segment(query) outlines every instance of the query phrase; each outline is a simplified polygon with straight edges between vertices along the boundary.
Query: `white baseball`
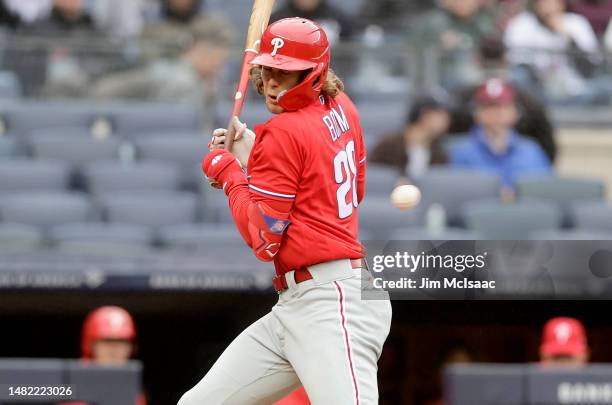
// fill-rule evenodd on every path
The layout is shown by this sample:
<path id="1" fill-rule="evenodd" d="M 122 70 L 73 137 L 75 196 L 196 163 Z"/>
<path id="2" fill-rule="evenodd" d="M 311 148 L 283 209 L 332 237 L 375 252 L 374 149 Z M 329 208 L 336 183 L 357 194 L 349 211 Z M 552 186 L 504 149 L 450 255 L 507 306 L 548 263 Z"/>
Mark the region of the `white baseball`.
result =
<path id="1" fill-rule="evenodd" d="M 418 205 L 421 199 L 421 192 L 416 186 L 412 185 L 400 185 L 395 188 L 390 195 L 391 203 L 397 208 L 401 210 L 407 210 L 413 208 Z"/>

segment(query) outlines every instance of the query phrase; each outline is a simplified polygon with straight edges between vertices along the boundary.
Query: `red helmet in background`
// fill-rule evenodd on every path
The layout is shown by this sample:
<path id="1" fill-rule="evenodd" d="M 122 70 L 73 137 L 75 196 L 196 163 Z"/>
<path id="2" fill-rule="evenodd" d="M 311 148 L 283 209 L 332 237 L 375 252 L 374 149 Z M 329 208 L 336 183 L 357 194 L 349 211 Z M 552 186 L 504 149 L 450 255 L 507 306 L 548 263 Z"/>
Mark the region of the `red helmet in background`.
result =
<path id="1" fill-rule="evenodd" d="M 136 330 L 134 322 L 131 316 L 125 309 L 115 306 L 104 306 L 90 312 L 85 321 L 83 327 L 81 344 L 82 358 L 87 359 L 92 359 L 92 347 L 95 341 L 105 339 L 117 339 L 128 340 L 133 342 L 136 338 Z"/>
<path id="2" fill-rule="evenodd" d="M 278 105 L 288 111 L 295 111 L 308 105 L 320 95 L 328 74 L 330 59 L 330 47 L 325 31 L 317 24 L 305 18 L 295 17 L 280 20 L 270 25 L 262 35 L 259 54 L 252 60 L 250 64 L 263 66 L 290 71 L 297 71 L 312 70 L 301 82 L 292 88 L 281 92 L 278 96 Z"/>

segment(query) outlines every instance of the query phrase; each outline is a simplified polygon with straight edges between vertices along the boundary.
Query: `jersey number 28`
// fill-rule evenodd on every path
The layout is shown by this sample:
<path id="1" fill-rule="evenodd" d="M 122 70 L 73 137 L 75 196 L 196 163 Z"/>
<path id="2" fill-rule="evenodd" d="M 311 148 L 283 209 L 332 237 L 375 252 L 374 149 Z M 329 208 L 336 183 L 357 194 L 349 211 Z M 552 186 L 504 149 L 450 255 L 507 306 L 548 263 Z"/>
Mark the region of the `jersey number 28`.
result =
<path id="1" fill-rule="evenodd" d="M 344 150 L 338 152 L 334 159 L 334 166 L 335 182 L 340 185 L 337 190 L 338 214 L 341 219 L 349 217 L 353 211 L 353 207 L 357 207 L 358 203 L 356 187 L 357 169 L 355 162 L 355 148 L 354 141 L 349 141 Z M 350 196 L 347 202 L 347 197 L 350 193 Z"/>

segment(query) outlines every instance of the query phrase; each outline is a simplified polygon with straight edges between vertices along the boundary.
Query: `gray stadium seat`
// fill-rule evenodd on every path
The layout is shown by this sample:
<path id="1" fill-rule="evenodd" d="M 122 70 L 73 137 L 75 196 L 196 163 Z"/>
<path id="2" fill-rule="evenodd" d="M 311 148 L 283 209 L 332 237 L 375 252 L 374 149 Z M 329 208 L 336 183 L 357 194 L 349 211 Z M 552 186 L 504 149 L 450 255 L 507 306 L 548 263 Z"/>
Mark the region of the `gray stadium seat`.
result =
<path id="1" fill-rule="evenodd" d="M 78 400 L 89 404 L 104 405 L 130 405 L 140 402 L 136 400 L 141 393 L 141 380 L 142 366 L 140 362 L 136 361 L 131 361 L 120 366 L 112 365 L 97 365 L 80 361 L 73 361 L 66 364 L 65 374 L 70 384 L 80 388 L 75 388 Z"/>
<path id="2" fill-rule="evenodd" d="M 202 179 L 202 173 L 200 163 L 205 154 L 209 151 L 207 147 L 209 141 L 209 137 L 202 134 L 193 133 L 189 134 L 175 134 L 170 132 L 166 134 L 154 134 L 150 136 L 140 138 L 135 140 L 138 156 L 142 159 L 148 160 L 149 159 L 172 162 L 181 165 L 183 172 L 183 186 L 193 189 L 197 189 L 197 185 Z"/>
<path id="3" fill-rule="evenodd" d="M 169 247 L 191 250 L 202 249 L 212 250 L 213 251 L 219 248 L 235 248 L 240 250 L 249 249 L 234 225 L 226 224 L 186 224 L 184 225 L 176 225 L 164 227 L 160 231 L 160 239 L 163 244 Z"/>
<path id="4" fill-rule="evenodd" d="M 602 182 L 596 179 L 578 178 L 572 178 L 552 176 L 526 176 L 518 179 L 516 184 L 517 194 L 520 199 L 538 199 L 551 201 L 557 203 L 563 211 L 564 215 L 564 225 L 571 226 L 571 215 L 569 206 L 572 202 L 584 200 L 603 200 L 604 196 L 604 186 Z"/>
<path id="5" fill-rule="evenodd" d="M 0 359 L 0 380 L 3 384 L 34 385 L 57 385 L 66 384 L 63 361 L 58 359 Z"/>
<path id="6" fill-rule="evenodd" d="M 14 135 L 0 134 L 0 159 L 9 159 L 17 157 L 24 155 L 24 151 L 22 146 L 18 140 Z"/>
<path id="7" fill-rule="evenodd" d="M 59 224 L 81 222 L 85 222 L 94 217 L 94 211 L 91 203 L 85 194 L 79 193 L 41 192 L 21 192 L 3 198 L 0 204 L 0 216 L 4 221 L 39 226 L 44 228 Z"/>
<path id="8" fill-rule="evenodd" d="M 139 253 L 149 251 L 154 240 L 154 236 L 152 230 L 148 227 L 139 225 L 112 223 L 100 223 L 93 222 L 87 223 L 64 224 L 55 226 L 50 230 L 50 238 L 53 243 L 61 249 L 73 251 L 95 253 L 108 253 L 112 254 Z"/>
<path id="9" fill-rule="evenodd" d="M 233 223 L 233 219 L 229 210 L 227 197 L 222 190 L 215 189 L 210 186 L 208 181 L 201 173 L 201 168 L 198 173 L 202 176 L 198 179 L 199 195 L 199 206 L 200 216 L 204 222 L 213 223 Z"/>
<path id="10" fill-rule="evenodd" d="M 423 177 L 418 180 L 417 185 L 420 189 L 422 194 L 422 199 L 421 206 L 425 209 L 433 203 L 439 203 L 445 208 L 448 224 L 452 226 L 462 225 L 461 211 L 464 204 L 471 201 L 497 198 L 499 190 L 499 182 L 498 177 L 492 174 L 468 170 L 445 168 L 431 168 Z"/>
<path id="11" fill-rule="evenodd" d="M 41 247 L 43 242 L 43 235 L 37 227 L 28 225 L 2 222 L 0 222 L 0 252 L 15 251 L 24 251 L 33 250 Z"/>
<path id="12" fill-rule="evenodd" d="M 156 162 L 152 161 L 128 163 L 99 161 L 92 163 L 86 166 L 83 172 L 88 188 L 93 194 L 99 194 L 114 191 L 161 191 L 178 189 L 181 175 L 179 169 L 176 165 L 165 162 Z"/>
<path id="13" fill-rule="evenodd" d="M 363 134 L 365 138 L 372 137 L 377 138 L 386 133 L 397 130 L 403 127 L 405 123 L 406 107 L 406 103 L 390 102 L 383 102 L 369 103 L 365 102 L 358 103 L 357 107 L 360 113 Z"/>
<path id="14" fill-rule="evenodd" d="M 94 120 L 95 112 L 89 107 L 83 104 L 79 103 L 47 102 L 25 102 L 8 107 L 4 112 L 9 130 L 21 134 L 26 134 L 36 129 L 42 129 L 56 127 L 76 127 L 85 129 L 89 128 Z"/>
<path id="15" fill-rule="evenodd" d="M 403 228 L 410 226 L 419 226 L 422 222 L 422 211 L 418 207 L 412 210 L 405 211 L 401 211 L 392 206 L 388 197 L 374 197 L 370 196 L 365 198 L 358 208 L 359 220 L 359 228 L 367 232 L 372 239 L 388 240 L 392 234 L 396 229 Z"/>
<path id="16" fill-rule="evenodd" d="M 114 132 L 126 136 L 133 136 L 144 135 L 148 132 L 157 132 L 167 130 L 189 131 L 199 129 L 201 125 L 200 118 L 200 113 L 196 107 L 190 105 L 186 105 L 162 103 L 114 103 L 104 107 L 105 114 L 113 122 Z"/>
<path id="17" fill-rule="evenodd" d="M 30 190 L 36 191 L 55 190 L 59 190 L 66 189 L 68 185 L 70 176 L 70 170 L 67 164 L 61 161 L 53 160 L 13 159 L 15 160 L 0 160 L 0 194 L 5 198 L 7 192 Z"/>
<path id="18" fill-rule="evenodd" d="M 258 124 L 264 123 L 274 116 L 267 109 L 262 100 L 257 100 L 255 101 L 245 103 L 243 110 L 240 116 L 240 120 L 248 125 L 251 130 Z M 224 127 L 228 124 L 233 105 L 233 103 L 226 102 L 224 103 L 219 103 L 217 110 L 217 119 L 220 125 Z M 255 97 L 259 97 L 254 90 Z M 252 89 L 248 90 L 252 92 Z"/>
<path id="19" fill-rule="evenodd" d="M 366 196 L 370 197 L 370 196 L 374 195 L 390 197 L 389 195 L 397 184 L 398 177 L 399 177 L 397 169 L 389 166 L 374 164 L 368 164 L 366 171 Z"/>
<path id="20" fill-rule="evenodd" d="M 479 234 L 476 232 L 459 228 L 447 228 L 439 232 L 432 231 L 422 227 L 408 227 L 394 230 L 390 236 L 391 240 L 464 240 L 477 240 L 481 238 Z"/>
<path id="21" fill-rule="evenodd" d="M 578 229 L 562 230 L 557 229 L 553 230 L 543 230 L 529 233 L 529 239 L 538 240 L 597 240 L 612 241 L 612 231 L 608 231 L 591 229 Z"/>
<path id="22" fill-rule="evenodd" d="M 78 165 L 96 160 L 107 160 L 118 159 L 119 154 L 120 140 L 116 138 L 112 137 L 104 139 L 96 139 L 92 137 L 77 137 L 69 135 L 56 136 L 52 137 L 43 135 L 30 137 L 30 142 L 34 156 L 38 158 L 45 158 L 60 159 L 75 165 Z"/>
<path id="23" fill-rule="evenodd" d="M 464 217 L 468 229 L 479 233 L 484 238 L 492 240 L 518 240 L 527 239 L 530 233 L 536 231 L 560 228 L 562 216 L 559 210 L 554 204 L 536 201 L 506 204 L 495 201 L 475 201 L 466 204 L 464 208 Z"/>
<path id="24" fill-rule="evenodd" d="M 28 136 L 33 138 L 44 137 L 48 137 L 55 138 L 53 137 L 71 136 L 85 138 L 91 137 L 92 136 L 90 128 L 76 127 L 53 127 L 51 128 L 44 128 L 34 129 L 27 134 Z"/>
<path id="25" fill-rule="evenodd" d="M 208 151 L 209 136 L 193 132 L 188 134 L 176 134 L 169 132 L 164 134 L 151 134 L 135 141 L 139 158 L 146 159 L 165 160 L 184 164 L 195 163 L 199 163 L 203 157 Z"/>
<path id="26" fill-rule="evenodd" d="M 572 203 L 570 208 L 571 222 L 578 228 L 585 230 L 596 230 L 612 232 L 612 206 L 600 201 L 585 201 Z"/>
<path id="27" fill-rule="evenodd" d="M 107 221 L 121 223 L 142 225 L 156 227 L 179 224 L 193 223 L 196 219 L 197 205 L 197 198 L 195 194 L 186 192 L 132 193 L 109 193 L 101 198 L 101 202 Z"/>

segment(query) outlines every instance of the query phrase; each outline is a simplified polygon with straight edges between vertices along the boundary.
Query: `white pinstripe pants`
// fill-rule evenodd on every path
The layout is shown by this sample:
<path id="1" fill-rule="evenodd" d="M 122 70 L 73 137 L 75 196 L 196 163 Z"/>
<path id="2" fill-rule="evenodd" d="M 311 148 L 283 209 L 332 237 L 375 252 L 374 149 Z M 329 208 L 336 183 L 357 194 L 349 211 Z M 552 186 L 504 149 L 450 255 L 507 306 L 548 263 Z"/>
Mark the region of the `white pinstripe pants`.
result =
<path id="1" fill-rule="evenodd" d="M 287 275 L 289 289 L 281 294 L 278 302 L 268 314 L 251 325 L 234 340 L 200 382 L 182 396 L 178 405 L 255 404 L 271 404 L 303 384 L 313 405 L 369 405 L 378 403 L 377 363 L 390 328 L 391 318 L 391 306 L 388 300 L 361 300 L 361 269 L 351 269 L 349 260 L 340 260 L 310 267 L 313 279 L 296 285 L 292 273 Z"/>

